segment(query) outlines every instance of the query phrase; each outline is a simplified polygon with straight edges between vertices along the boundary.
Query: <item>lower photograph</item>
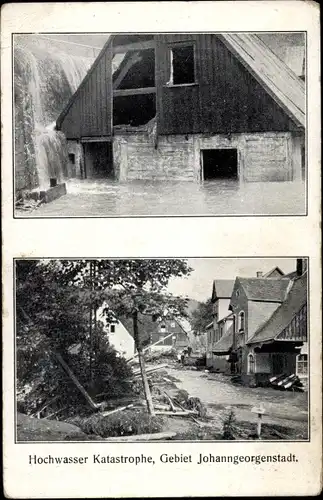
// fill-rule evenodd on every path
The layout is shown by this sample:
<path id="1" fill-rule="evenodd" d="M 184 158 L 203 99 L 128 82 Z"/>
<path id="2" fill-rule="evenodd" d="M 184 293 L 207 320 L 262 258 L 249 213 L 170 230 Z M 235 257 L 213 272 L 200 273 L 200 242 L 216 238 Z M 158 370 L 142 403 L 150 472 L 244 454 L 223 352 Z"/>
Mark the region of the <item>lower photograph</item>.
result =
<path id="1" fill-rule="evenodd" d="M 15 336 L 15 443 L 88 441 L 115 442 L 212 441 L 309 441 L 309 330 L 307 316 L 309 260 L 305 257 L 196 258 L 46 258 L 14 260 Z"/>

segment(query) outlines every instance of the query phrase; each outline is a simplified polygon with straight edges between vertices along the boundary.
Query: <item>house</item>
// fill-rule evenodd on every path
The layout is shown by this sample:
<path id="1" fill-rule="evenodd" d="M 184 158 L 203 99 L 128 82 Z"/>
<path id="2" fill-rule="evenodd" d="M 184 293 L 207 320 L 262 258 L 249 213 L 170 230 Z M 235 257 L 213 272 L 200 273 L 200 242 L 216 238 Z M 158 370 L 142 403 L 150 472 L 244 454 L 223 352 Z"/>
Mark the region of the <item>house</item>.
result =
<path id="1" fill-rule="evenodd" d="M 206 366 L 211 369 L 211 367 L 216 371 L 222 371 L 226 365 L 226 353 L 223 353 L 224 358 L 220 359 L 216 354 L 213 349 L 214 344 L 217 343 L 230 328 L 232 321 L 232 314 L 230 314 L 229 308 L 231 296 L 234 284 L 234 280 L 225 280 L 222 279 L 213 281 L 211 300 L 213 305 L 213 322 L 208 325 L 207 330 L 206 362 Z"/>
<path id="2" fill-rule="evenodd" d="M 138 312 L 138 326 L 139 336 L 143 347 L 148 347 L 150 344 L 154 350 L 168 350 L 172 348 L 181 351 L 190 344 L 188 334 L 182 325 L 182 321 L 179 319 L 175 319 L 166 316 L 155 320 L 149 315 L 144 315 Z M 133 337 L 133 328 L 132 319 L 124 317 L 120 319 L 132 337 Z M 157 341 L 158 343 L 155 347 L 154 345 Z"/>
<path id="3" fill-rule="evenodd" d="M 307 376 L 307 269 L 305 259 L 298 259 L 297 275 L 291 279 L 285 277 L 273 279 L 263 278 L 236 278 L 230 303 L 230 308 L 234 316 L 231 355 L 231 361 L 235 368 L 236 373 L 240 374 L 243 382 L 249 384 L 266 385 L 271 376 L 285 374 L 289 375 L 295 373 L 305 380 Z"/>
<path id="4" fill-rule="evenodd" d="M 113 346 L 118 353 L 126 358 L 129 358 L 133 356 L 135 352 L 135 344 L 133 336 L 131 332 L 127 327 L 121 317 L 118 321 L 111 323 L 107 323 L 102 319 L 102 315 L 103 311 L 106 307 L 106 304 L 103 304 L 97 311 L 97 316 L 98 320 L 102 321 L 104 325 L 104 332 L 106 333 L 110 345 Z"/>
<path id="5" fill-rule="evenodd" d="M 181 324 L 180 320 L 175 319 L 166 317 L 162 319 L 157 324 L 157 328 L 152 334 L 152 344 L 158 341 L 162 341 L 155 348 L 163 349 L 171 347 L 179 351 L 180 351 L 189 346 L 189 340 L 188 335 Z"/>
<path id="6" fill-rule="evenodd" d="M 257 34 L 245 33 L 163 33 L 157 34 L 122 34 L 110 36 L 88 73 L 57 119 L 56 129 L 63 132 L 67 138 L 70 169 L 80 178 L 109 177 L 121 181 L 138 180 L 185 180 L 197 183 L 215 179 L 229 179 L 241 182 L 288 181 L 300 180 L 304 176 L 305 154 L 305 83 L 283 60 L 279 58 Z"/>

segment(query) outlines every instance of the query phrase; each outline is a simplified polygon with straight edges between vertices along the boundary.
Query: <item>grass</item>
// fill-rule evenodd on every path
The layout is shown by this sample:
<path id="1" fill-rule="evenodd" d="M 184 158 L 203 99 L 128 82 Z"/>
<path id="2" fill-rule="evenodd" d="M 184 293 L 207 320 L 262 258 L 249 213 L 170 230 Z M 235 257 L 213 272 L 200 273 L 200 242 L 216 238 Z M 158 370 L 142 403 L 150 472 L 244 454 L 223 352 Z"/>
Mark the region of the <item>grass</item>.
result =
<path id="1" fill-rule="evenodd" d="M 131 409 L 105 416 L 98 414 L 94 414 L 87 418 L 83 418 L 77 417 L 73 420 L 73 424 L 78 426 L 82 431 L 89 435 L 96 435 L 102 437 L 113 437 L 155 433 L 159 432 L 163 429 L 164 423 L 164 419 L 158 416 L 154 417 L 149 416 L 144 410 L 129 410 Z"/>

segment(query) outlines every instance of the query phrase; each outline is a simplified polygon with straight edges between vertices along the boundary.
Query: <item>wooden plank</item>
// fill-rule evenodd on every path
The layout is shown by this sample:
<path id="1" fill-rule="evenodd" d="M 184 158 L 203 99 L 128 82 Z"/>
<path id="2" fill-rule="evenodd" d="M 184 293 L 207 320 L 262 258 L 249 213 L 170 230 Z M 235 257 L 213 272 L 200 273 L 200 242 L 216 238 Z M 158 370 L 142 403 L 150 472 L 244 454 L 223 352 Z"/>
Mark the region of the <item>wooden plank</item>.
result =
<path id="1" fill-rule="evenodd" d="M 83 143 L 88 142 L 110 142 L 112 141 L 112 137 L 110 136 L 92 136 L 90 137 L 81 137 L 80 141 Z"/>
<path id="2" fill-rule="evenodd" d="M 154 412 L 157 415 L 166 415 L 170 416 L 187 417 L 191 417 L 191 415 L 199 416 L 198 415 L 198 413 L 192 410 L 178 411 L 170 411 L 158 410 Z"/>
<path id="3" fill-rule="evenodd" d="M 134 404 L 129 404 L 129 405 L 121 407 L 118 408 L 113 410 L 100 413 L 100 416 L 105 417 L 113 414 L 120 411 L 123 411 L 130 408 L 134 407 Z"/>
<path id="4" fill-rule="evenodd" d="M 117 89 L 113 91 L 114 98 L 115 97 L 120 96 L 139 95 L 156 93 L 156 87 L 148 87 L 144 88 L 126 89 Z"/>
<path id="5" fill-rule="evenodd" d="M 148 40 L 150 41 L 134 42 L 129 44 L 121 45 L 117 45 L 113 47 L 113 55 L 123 53 L 125 53 L 129 51 L 134 51 L 150 49 L 154 49 L 156 45 L 155 40 Z"/>
<path id="6" fill-rule="evenodd" d="M 103 440 L 106 441 L 117 442 L 121 441 L 123 442 L 142 441 L 153 441 L 157 440 L 170 439 L 176 436 L 176 432 L 163 432 L 159 433 L 148 434 L 134 435 L 128 436 L 110 437 Z"/>

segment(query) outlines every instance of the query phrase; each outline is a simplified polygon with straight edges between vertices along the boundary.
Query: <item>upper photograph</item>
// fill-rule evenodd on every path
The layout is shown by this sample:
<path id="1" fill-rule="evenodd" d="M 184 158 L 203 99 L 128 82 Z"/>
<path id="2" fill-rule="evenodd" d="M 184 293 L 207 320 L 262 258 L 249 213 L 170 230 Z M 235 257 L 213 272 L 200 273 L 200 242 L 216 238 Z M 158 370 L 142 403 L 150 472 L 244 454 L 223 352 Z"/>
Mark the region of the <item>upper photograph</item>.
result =
<path id="1" fill-rule="evenodd" d="M 226 32 L 222 33 L 128 33 L 14 34 L 12 42 L 13 54 L 14 218 L 192 216 L 282 216 L 307 214 L 306 89 L 306 32 Z"/>

